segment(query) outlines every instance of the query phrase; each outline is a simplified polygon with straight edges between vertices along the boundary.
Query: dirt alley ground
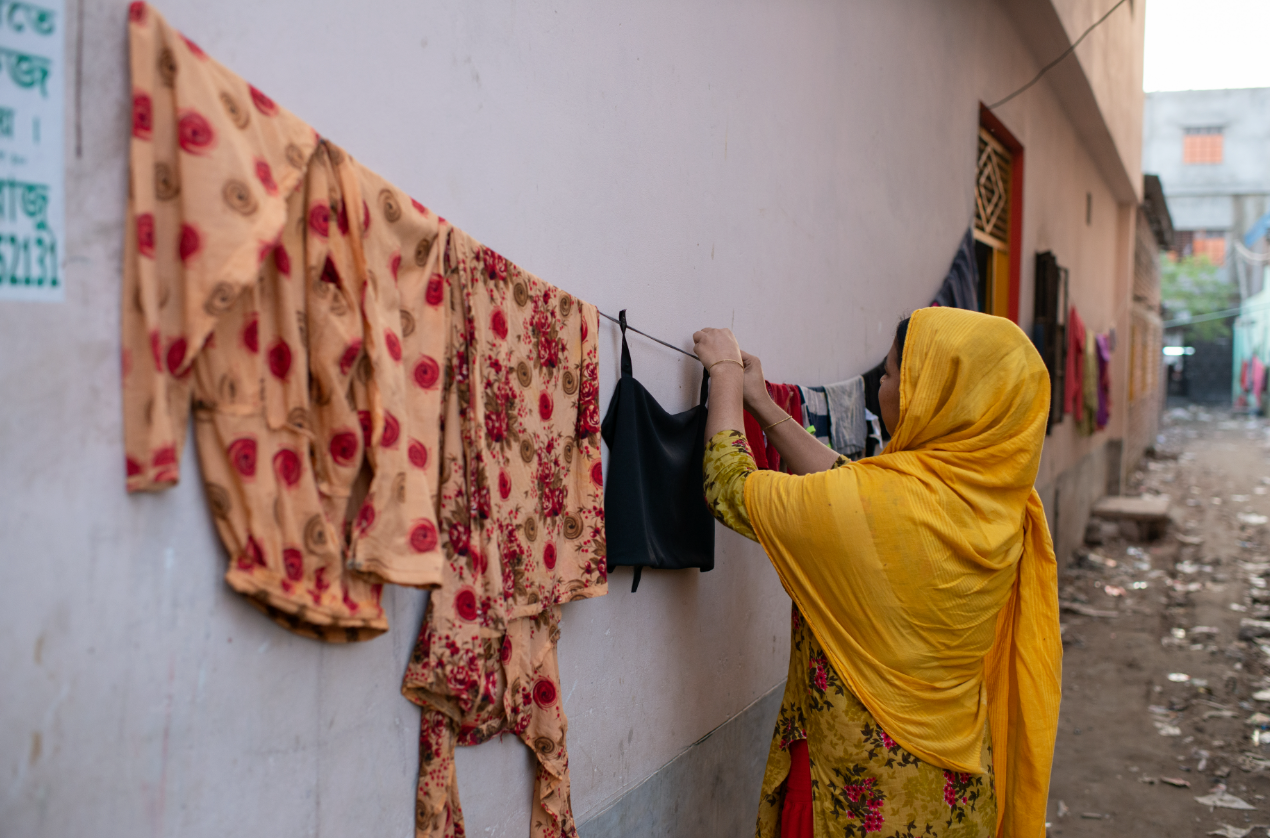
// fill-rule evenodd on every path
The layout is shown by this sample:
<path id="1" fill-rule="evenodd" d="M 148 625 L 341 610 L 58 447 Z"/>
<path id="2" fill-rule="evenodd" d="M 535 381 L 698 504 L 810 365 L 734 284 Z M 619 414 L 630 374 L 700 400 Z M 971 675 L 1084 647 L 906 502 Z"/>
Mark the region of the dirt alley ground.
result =
<path id="1" fill-rule="evenodd" d="M 1125 538 L 1114 525 L 1093 525 L 1093 542 L 1075 556 L 1059 557 L 1064 648 L 1063 697 L 1047 818 L 1050 836 L 1261 836 L 1270 834 L 1270 586 L 1270 536 L 1265 523 L 1270 513 L 1270 421 L 1193 407 L 1168 411 L 1161 427 L 1164 440 L 1131 477 L 1125 494 L 1169 494 L 1172 521 L 1163 535 L 1152 541 Z"/>

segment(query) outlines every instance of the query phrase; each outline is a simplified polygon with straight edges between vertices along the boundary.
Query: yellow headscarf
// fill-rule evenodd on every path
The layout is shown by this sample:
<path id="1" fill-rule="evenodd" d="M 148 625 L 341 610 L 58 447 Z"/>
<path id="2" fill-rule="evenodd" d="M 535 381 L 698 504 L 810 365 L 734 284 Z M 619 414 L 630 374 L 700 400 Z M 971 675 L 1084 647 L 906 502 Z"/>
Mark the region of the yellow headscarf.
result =
<path id="1" fill-rule="evenodd" d="M 985 722 L 991 725 L 999 837 L 1042 836 L 1060 697 L 1061 663 L 1056 564 L 1042 505 L 1034 488 L 1048 412 L 1050 383 L 1043 362 L 1023 332 L 1007 319 L 949 308 L 930 308 L 912 314 L 902 360 L 899 423 L 885 453 L 839 469 L 798 477 L 760 470 L 746 478 L 745 503 L 755 531 L 788 591 L 837 671 L 876 720 L 899 744 L 928 763 L 958 772 L 985 773 L 982 745 Z"/>

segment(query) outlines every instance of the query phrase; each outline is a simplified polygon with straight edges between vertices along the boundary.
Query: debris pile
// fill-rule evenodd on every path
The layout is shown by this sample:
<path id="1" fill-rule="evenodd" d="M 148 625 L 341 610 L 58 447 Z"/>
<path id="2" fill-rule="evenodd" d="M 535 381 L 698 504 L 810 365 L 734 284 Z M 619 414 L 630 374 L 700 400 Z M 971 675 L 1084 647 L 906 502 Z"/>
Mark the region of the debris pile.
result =
<path id="1" fill-rule="evenodd" d="M 1102 499 L 1094 508 L 1083 547 L 1060 566 L 1060 601 L 1064 647 L 1064 699 L 1049 809 L 1051 834 L 1120 835 L 1131 825 L 1165 829 L 1141 834 L 1249 836 L 1270 835 L 1270 462 L 1270 422 L 1191 409 L 1170 412 L 1157 450 L 1144 457 L 1128 480 L 1126 497 Z"/>

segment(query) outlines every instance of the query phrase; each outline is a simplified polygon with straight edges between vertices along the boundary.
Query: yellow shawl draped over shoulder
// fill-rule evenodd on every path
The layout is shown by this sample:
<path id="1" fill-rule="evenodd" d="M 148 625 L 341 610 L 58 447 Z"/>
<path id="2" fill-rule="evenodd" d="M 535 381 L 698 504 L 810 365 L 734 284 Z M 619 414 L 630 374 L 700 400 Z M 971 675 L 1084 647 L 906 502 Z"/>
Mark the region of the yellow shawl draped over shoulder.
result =
<path id="1" fill-rule="evenodd" d="M 949 308 L 929 308 L 912 314 L 902 358 L 899 424 L 884 454 L 837 469 L 798 477 L 759 470 L 745 480 L 745 504 L 754 529 L 787 590 L 840 675 L 881 726 L 903 747 L 930 764 L 959 772 L 984 773 L 983 726 L 990 723 L 1000 837 L 1042 837 L 1060 697 L 1061 655 L 1055 558 L 1042 505 L 1034 488 L 1048 413 L 1050 384 L 1043 362 L 1023 332 L 1007 319 Z"/>

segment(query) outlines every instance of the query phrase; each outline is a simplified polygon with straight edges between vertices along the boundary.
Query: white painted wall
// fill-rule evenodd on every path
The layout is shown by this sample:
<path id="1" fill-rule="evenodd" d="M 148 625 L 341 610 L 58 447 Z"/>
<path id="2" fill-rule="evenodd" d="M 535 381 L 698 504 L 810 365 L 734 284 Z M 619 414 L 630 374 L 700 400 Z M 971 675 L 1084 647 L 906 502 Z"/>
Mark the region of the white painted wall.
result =
<path id="1" fill-rule="evenodd" d="M 930 299 L 971 216 L 978 104 L 1039 67 L 991 0 L 686 4 L 517 3 L 170 0 L 159 9 L 203 48 L 429 206 L 523 266 L 612 313 L 626 306 L 633 324 L 688 347 L 694 328 L 728 324 L 776 380 L 820 384 L 863 371 L 885 353 L 897 318 Z M 397 692 L 425 599 L 415 590 L 385 592 L 392 632 L 367 644 L 334 648 L 286 634 L 231 593 L 220 579 L 225 560 L 211 527 L 191 455 L 180 488 L 154 497 L 125 497 L 118 380 L 119 269 L 129 104 L 123 0 L 67 0 L 83 16 L 82 87 L 67 92 L 81 107 L 68 118 L 68 290 L 65 304 L 0 303 L 0 533 L 0 836 L 410 835 L 418 714 Z M 645 574 L 639 594 L 629 594 L 630 571 L 615 574 L 611 596 L 566 607 L 560 653 L 578 819 L 593 813 L 780 682 L 786 672 L 788 602 L 759 548 L 722 529 L 713 573 Z M 1001 113 L 1029 150 L 1023 287 L 1030 288 L 1033 249 L 1060 245 L 1101 283 L 1114 265 L 1115 227 L 1084 228 L 1084 191 L 1094 191 L 1099 224 L 1110 224 L 1116 208 L 1044 82 Z M 528 835 L 529 753 L 512 739 L 459 752 L 459 777 L 471 836 Z M 670 408 L 687 408 L 695 395 L 699 367 L 637 337 L 633 345 L 636 374 Z M 616 377 L 616 329 L 603 328 L 602 397 L 606 403 Z M 1090 295 L 1090 306 L 1111 306 L 1111 292 Z"/>

